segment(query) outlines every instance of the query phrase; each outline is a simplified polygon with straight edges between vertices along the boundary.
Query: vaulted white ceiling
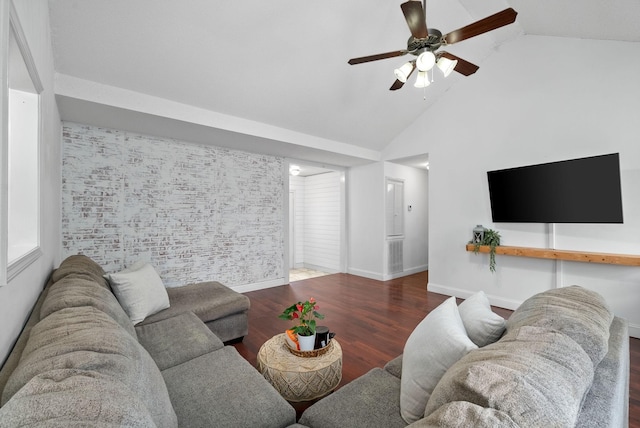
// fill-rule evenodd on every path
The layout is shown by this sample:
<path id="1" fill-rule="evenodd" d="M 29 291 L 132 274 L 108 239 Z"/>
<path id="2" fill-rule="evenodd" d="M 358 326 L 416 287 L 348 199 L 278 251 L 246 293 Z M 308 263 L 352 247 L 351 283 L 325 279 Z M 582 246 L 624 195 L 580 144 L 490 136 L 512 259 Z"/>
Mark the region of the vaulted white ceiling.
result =
<path id="1" fill-rule="evenodd" d="M 58 100 L 63 119 L 160 135 L 201 143 L 229 146 L 345 166 L 376 159 L 382 149 L 462 79 L 474 79 L 454 73 L 446 80 L 436 72 L 433 85 L 422 91 L 409 82 L 399 91 L 388 91 L 394 80 L 393 71 L 407 59 L 395 58 L 353 66 L 347 65 L 347 59 L 405 48 L 409 32 L 398 1 L 330 0 L 319 2 L 270 1 L 152 0 L 49 0 Z M 515 24 L 447 47 L 448 51 L 480 66 L 500 45 L 523 34 L 633 41 L 639 42 L 640 1 L 636 0 L 485 0 L 427 0 L 427 25 L 446 33 L 511 6 L 519 13 Z"/>

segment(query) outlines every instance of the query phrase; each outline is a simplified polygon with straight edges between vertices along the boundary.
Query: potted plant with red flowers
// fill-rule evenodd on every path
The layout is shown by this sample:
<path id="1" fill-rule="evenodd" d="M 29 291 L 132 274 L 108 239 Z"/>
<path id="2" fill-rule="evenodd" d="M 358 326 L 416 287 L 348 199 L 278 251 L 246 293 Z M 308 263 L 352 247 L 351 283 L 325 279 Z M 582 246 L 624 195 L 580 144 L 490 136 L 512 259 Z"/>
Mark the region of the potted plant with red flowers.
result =
<path id="1" fill-rule="evenodd" d="M 316 319 L 324 319 L 324 315 L 317 312 L 318 307 L 314 298 L 312 297 L 304 302 L 298 302 L 285 309 L 278 317 L 282 319 L 295 321 L 297 324 L 288 331 L 296 335 L 297 343 L 300 351 L 305 351 L 314 350 L 316 327 Z"/>

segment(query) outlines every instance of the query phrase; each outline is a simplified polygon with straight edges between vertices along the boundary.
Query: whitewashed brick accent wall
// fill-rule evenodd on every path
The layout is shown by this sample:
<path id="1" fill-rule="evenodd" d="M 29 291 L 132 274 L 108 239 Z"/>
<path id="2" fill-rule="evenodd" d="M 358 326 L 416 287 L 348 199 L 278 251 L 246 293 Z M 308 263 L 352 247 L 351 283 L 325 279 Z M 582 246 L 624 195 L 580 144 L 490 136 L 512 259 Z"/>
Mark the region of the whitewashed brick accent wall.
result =
<path id="1" fill-rule="evenodd" d="M 277 280 L 284 277 L 283 158 L 201 145 L 72 123 L 63 123 L 62 209 L 62 235 L 63 257 L 74 254 L 86 254 L 100 264 L 108 272 L 118 271 L 138 260 L 148 261 L 154 266 L 167 286 L 177 286 L 195 282 L 216 280 L 230 287 Z"/>

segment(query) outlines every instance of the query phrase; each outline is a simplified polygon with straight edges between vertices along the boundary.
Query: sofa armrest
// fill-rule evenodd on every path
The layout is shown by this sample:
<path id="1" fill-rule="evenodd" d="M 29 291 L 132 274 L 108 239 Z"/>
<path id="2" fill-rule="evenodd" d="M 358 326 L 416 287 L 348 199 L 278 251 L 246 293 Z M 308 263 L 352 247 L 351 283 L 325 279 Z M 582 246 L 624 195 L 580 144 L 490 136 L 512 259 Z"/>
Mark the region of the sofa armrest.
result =
<path id="1" fill-rule="evenodd" d="M 224 347 L 222 341 L 210 331 L 202 321 L 193 312 L 184 312 L 169 318 L 163 319 L 155 322 L 136 326 L 136 332 L 140 343 L 149 353 L 161 371 L 185 362 Z"/>

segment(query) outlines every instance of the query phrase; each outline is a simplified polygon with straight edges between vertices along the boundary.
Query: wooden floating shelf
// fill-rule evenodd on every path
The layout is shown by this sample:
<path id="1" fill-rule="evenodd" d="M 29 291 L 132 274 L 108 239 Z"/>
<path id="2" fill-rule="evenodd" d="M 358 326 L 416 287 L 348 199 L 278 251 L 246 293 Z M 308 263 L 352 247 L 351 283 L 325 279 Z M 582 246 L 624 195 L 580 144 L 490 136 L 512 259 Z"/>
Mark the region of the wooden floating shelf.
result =
<path id="1" fill-rule="evenodd" d="M 496 249 L 496 255 L 503 255 L 536 258 L 562 260 L 580 262 L 596 263 L 631 266 L 640 266 L 640 255 L 615 254 L 577 251 L 569 250 L 563 250 L 510 246 L 498 246 Z M 490 246 L 480 246 L 479 253 L 489 253 Z M 475 244 L 466 244 L 466 251 L 474 252 Z"/>

